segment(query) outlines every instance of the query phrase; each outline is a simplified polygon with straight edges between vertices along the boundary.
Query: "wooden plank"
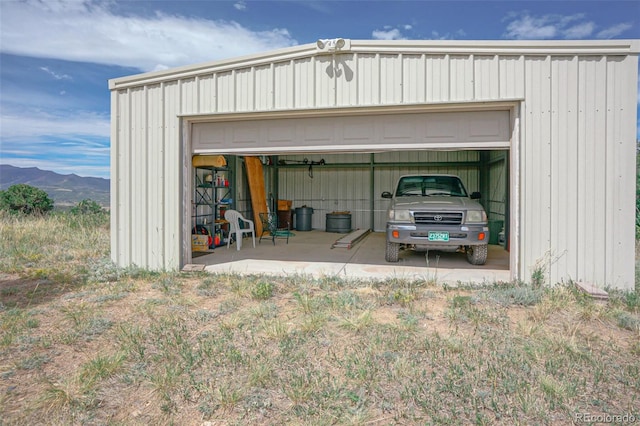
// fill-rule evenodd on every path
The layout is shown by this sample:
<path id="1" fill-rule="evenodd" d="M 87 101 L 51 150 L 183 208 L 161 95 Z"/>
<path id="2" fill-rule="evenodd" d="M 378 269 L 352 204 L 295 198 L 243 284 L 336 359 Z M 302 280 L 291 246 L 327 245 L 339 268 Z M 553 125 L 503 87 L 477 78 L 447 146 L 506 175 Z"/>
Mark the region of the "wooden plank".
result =
<path id="1" fill-rule="evenodd" d="M 254 217 L 256 236 L 262 235 L 262 224 L 260 218 L 259 213 L 267 213 L 267 202 L 262 163 L 258 157 L 251 156 L 244 157 L 248 183 L 249 185 L 251 201 Z"/>
<path id="2" fill-rule="evenodd" d="M 202 264 L 187 264 L 183 267 L 182 271 L 184 272 L 203 271 L 204 271 L 206 265 Z"/>
<path id="3" fill-rule="evenodd" d="M 605 290 L 597 288 L 597 287 L 590 283 L 579 282 L 575 282 L 575 286 L 581 291 L 585 293 L 595 299 L 602 300 L 608 300 L 609 297 L 607 292 Z"/>
<path id="4" fill-rule="evenodd" d="M 359 229 L 354 231 L 334 242 L 335 243 L 331 246 L 332 250 L 335 247 L 345 247 L 350 250 L 354 245 L 365 237 L 370 231 L 370 229 Z"/>

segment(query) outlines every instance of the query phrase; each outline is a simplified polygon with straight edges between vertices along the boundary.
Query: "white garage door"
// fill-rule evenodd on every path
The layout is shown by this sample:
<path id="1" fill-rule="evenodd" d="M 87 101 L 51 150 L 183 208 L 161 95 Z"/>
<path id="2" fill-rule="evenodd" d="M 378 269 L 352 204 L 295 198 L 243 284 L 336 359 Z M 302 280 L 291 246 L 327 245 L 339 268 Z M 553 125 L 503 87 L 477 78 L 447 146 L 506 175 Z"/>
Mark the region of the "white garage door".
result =
<path id="1" fill-rule="evenodd" d="M 337 115 L 299 118 L 287 118 L 194 123 L 191 130 L 192 153 L 260 154 L 329 151 L 367 152 L 392 150 L 443 149 L 509 149 L 509 111 L 474 111 L 470 112 L 443 112 L 357 115 L 341 116 Z"/>

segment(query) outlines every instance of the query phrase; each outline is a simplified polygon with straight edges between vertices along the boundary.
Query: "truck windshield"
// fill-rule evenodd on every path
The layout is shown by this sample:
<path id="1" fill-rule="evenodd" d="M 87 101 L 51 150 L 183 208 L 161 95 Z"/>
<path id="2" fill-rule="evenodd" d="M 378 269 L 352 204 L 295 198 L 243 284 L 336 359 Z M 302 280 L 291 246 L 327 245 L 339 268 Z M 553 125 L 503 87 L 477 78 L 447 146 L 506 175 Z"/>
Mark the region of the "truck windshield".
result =
<path id="1" fill-rule="evenodd" d="M 454 176 L 405 176 L 399 180 L 396 192 L 396 196 L 444 196 L 467 197 L 467 193 L 460 179 Z"/>

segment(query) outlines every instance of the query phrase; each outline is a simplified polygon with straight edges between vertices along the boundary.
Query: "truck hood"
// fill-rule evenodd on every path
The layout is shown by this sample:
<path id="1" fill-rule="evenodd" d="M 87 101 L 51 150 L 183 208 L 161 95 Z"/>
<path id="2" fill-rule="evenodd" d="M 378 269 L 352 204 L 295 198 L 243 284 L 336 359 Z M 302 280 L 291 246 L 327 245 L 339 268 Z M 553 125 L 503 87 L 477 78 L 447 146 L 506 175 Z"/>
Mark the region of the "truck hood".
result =
<path id="1" fill-rule="evenodd" d="M 483 208 L 478 202 L 467 197 L 437 196 L 432 196 L 428 197 L 424 196 L 412 196 L 410 197 L 402 197 L 394 198 L 392 205 L 392 208 L 397 209 L 403 209 L 415 211 L 418 210 L 426 210 L 430 211 L 437 210 L 456 210 L 460 209 L 467 210 L 483 210 Z"/>

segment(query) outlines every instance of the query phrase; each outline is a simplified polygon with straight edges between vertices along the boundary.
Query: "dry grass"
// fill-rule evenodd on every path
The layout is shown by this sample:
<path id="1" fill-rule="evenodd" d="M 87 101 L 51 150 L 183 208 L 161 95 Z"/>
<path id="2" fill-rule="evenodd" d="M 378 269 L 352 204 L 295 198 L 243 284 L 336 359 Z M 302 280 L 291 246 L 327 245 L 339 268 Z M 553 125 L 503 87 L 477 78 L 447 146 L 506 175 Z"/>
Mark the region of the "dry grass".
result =
<path id="1" fill-rule="evenodd" d="M 638 293 L 614 293 L 609 303 L 594 302 L 569 286 L 539 289 L 523 284 L 498 284 L 481 288 L 444 288 L 435 283 L 394 280 L 375 283 L 306 278 L 164 273 L 117 269 L 107 261 L 108 231 L 106 225 L 73 223 L 60 217 L 25 221 L 2 218 L 0 226 L 0 424 L 216 424 L 571 424 L 579 413 L 640 416 L 640 305 Z M 56 238 L 38 236 L 54 229 Z"/>

